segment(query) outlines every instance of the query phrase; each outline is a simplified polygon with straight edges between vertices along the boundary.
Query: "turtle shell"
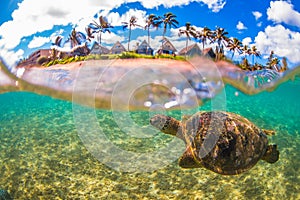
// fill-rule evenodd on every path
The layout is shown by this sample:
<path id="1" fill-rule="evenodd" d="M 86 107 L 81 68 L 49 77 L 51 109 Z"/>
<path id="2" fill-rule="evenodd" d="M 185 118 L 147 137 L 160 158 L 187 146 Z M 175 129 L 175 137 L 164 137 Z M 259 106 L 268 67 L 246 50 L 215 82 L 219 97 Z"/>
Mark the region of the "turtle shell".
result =
<path id="1" fill-rule="evenodd" d="M 215 111 L 213 112 L 198 112 L 184 122 L 184 135 L 188 149 L 191 153 L 195 162 L 202 166 L 219 174 L 230 175 L 238 174 L 248 170 L 254 166 L 261 158 L 265 154 L 268 144 L 267 136 L 251 122 L 245 118 L 239 115 L 232 113 Z"/>

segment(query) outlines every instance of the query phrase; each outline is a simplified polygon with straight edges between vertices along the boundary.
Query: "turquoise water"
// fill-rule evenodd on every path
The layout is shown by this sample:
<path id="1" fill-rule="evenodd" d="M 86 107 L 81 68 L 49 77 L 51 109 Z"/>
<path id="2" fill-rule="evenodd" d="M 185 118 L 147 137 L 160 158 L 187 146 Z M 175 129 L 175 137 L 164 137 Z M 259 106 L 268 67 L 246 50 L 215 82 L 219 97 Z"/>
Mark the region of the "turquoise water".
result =
<path id="1" fill-rule="evenodd" d="M 74 118 L 73 107 L 72 103 L 26 92 L 11 92 L 0 95 L 0 162 L 0 188 L 6 189 L 16 199 L 229 199 L 300 199 L 300 148 L 300 103 L 300 80 L 296 79 L 282 84 L 274 92 L 264 92 L 251 96 L 238 92 L 234 87 L 227 85 L 225 89 L 227 111 L 238 113 L 252 121 L 259 127 L 276 130 L 276 135 L 270 138 L 271 143 L 277 143 L 280 153 L 280 160 L 274 164 L 269 164 L 261 161 L 248 172 L 234 176 L 222 176 L 205 169 L 182 169 L 178 167 L 176 159 L 172 162 L 155 170 L 146 172 L 132 173 L 117 171 L 97 159 L 88 151 L 89 147 L 80 138 Z M 120 149 L 140 153 L 151 152 L 164 147 L 173 139 L 154 130 L 152 134 L 147 132 L 147 137 L 130 137 L 126 132 L 132 132 L 130 128 L 119 127 L 111 111 L 99 109 L 95 111 L 98 123 L 107 138 Z M 149 113 L 145 111 L 134 111 L 129 115 L 138 127 L 148 127 Z M 200 110 L 211 110 L 211 103 L 207 102 Z M 177 118 L 181 117 L 181 111 L 173 111 L 169 113 Z M 99 149 L 106 149 L 106 146 L 100 146 Z M 111 152 L 111 148 L 105 151 Z"/>

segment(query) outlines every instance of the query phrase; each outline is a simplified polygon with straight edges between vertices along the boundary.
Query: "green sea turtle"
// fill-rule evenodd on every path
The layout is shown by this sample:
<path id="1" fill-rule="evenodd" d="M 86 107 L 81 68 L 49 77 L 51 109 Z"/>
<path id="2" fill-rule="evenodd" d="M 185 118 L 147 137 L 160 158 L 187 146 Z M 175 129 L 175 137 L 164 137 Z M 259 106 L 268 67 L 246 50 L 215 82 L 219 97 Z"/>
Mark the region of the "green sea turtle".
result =
<path id="1" fill-rule="evenodd" d="M 225 175 L 232 175 L 239 174 L 248 170 L 251 168 L 261 159 L 269 163 L 275 163 L 279 158 L 279 152 L 277 149 L 277 145 L 268 145 L 268 140 L 267 135 L 273 135 L 274 131 L 258 129 L 253 123 L 241 116 L 233 113 L 218 111 L 213 111 L 211 112 L 199 112 L 189 117 L 185 117 L 181 122 L 169 116 L 161 115 L 155 115 L 150 119 L 150 123 L 164 133 L 176 136 L 184 141 L 186 145 L 186 149 L 179 161 L 179 166 L 183 168 L 193 168 L 204 167 L 217 173 Z"/>

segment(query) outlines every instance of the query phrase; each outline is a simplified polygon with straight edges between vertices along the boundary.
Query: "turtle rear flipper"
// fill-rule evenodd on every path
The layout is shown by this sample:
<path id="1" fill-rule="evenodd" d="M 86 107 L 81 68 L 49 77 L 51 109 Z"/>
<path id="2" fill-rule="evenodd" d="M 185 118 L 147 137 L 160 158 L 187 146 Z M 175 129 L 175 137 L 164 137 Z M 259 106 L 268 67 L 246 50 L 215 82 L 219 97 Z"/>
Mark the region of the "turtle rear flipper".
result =
<path id="1" fill-rule="evenodd" d="M 278 161 L 279 157 L 279 151 L 277 149 L 277 145 L 269 145 L 267 148 L 267 149 L 264 156 L 263 155 L 262 160 L 264 160 L 269 163 L 276 163 L 274 162 Z"/>

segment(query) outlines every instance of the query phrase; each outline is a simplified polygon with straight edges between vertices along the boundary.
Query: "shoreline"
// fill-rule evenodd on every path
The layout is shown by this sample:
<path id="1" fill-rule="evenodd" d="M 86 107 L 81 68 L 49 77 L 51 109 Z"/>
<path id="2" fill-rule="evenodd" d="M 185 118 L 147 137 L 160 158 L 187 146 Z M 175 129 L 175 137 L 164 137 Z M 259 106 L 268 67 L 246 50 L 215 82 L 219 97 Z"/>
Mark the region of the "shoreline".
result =
<path id="1" fill-rule="evenodd" d="M 172 69 L 176 70 L 180 72 L 186 72 L 191 71 L 196 69 L 200 72 L 208 72 L 213 67 L 217 68 L 220 72 L 234 72 L 240 73 L 244 71 L 238 67 L 230 62 L 222 61 L 215 62 L 206 58 L 199 57 L 186 61 L 176 60 L 160 58 L 155 59 L 139 58 L 120 59 L 110 60 L 92 60 L 80 61 L 72 63 L 64 64 L 58 64 L 48 67 L 35 66 L 27 67 L 22 67 L 28 70 L 32 69 L 37 70 L 55 70 L 59 69 L 68 70 L 75 70 L 85 66 L 110 67 L 122 68 L 131 69 L 139 67 L 148 68 L 156 68 L 169 70 Z"/>

